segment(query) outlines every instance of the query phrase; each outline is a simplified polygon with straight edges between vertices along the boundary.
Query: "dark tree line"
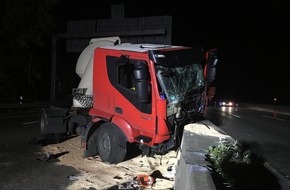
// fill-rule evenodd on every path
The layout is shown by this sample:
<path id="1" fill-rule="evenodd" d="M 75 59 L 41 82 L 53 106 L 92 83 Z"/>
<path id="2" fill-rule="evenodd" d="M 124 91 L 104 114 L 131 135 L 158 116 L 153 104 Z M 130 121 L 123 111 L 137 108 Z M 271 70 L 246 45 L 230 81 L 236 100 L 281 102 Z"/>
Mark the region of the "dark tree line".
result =
<path id="1" fill-rule="evenodd" d="M 41 100 L 45 100 L 49 98 L 50 84 L 49 86 L 50 76 L 50 72 L 51 52 L 50 48 L 51 35 L 56 28 L 55 16 L 59 0 L 0 0 L 1 7 L 0 10 L 0 65 L 0 103 L 11 103 L 18 102 L 20 96 L 24 96 L 24 101 L 29 102 Z"/>

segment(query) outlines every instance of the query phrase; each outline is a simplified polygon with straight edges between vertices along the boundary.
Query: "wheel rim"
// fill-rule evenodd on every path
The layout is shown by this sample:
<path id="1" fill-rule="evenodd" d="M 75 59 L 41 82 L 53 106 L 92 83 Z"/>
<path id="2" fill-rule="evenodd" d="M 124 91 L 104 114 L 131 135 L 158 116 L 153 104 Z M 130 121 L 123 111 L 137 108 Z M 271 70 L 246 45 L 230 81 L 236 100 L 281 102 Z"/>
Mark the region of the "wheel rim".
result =
<path id="1" fill-rule="evenodd" d="M 101 150 L 104 156 L 108 158 L 110 154 L 111 150 L 111 142 L 110 137 L 108 133 L 106 133 L 102 136 L 101 143 L 101 148 L 102 146 Z"/>
<path id="2" fill-rule="evenodd" d="M 40 126 L 41 134 L 44 135 L 46 134 L 46 127 L 47 123 L 46 119 L 45 114 L 46 113 L 42 112 L 40 118 L 41 116 L 40 121 Z"/>
<path id="3" fill-rule="evenodd" d="M 114 164 L 118 163 L 124 160 L 126 153 L 127 146 L 125 136 L 123 136 L 122 131 L 116 126 L 112 124 L 106 123 L 99 128 L 97 141 L 98 151 L 102 161 L 107 163 Z"/>

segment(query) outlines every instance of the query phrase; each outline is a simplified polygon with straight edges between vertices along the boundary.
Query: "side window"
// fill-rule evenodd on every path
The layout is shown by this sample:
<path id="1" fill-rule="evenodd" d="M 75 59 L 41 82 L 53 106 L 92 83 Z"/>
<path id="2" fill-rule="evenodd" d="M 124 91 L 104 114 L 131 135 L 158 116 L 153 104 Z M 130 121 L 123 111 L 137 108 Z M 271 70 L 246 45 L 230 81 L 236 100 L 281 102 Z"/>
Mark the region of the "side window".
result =
<path id="1" fill-rule="evenodd" d="M 126 64 L 118 66 L 118 84 L 124 87 L 133 91 L 135 91 L 135 90 L 136 85 L 134 75 L 134 65 L 130 63 L 126 63 Z"/>
<path id="2" fill-rule="evenodd" d="M 124 96 L 131 104 L 143 113 L 148 113 L 149 115 L 152 111 L 152 101 L 151 92 L 148 102 L 143 102 L 138 100 L 138 95 L 143 95 L 142 91 L 142 87 L 144 80 L 140 81 L 143 77 L 144 73 L 139 71 L 140 67 L 140 60 L 142 63 L 142 60 L 134 59 L 130 59 L 129 56 L 122 56 L 118 57 L 110 56 L 106 57 L 107 72 L 110 82 L 118 92 Z M 148 74 L 150 70 L 146 67 Z M 139 76 L 139 81 L 134 78 L 138 78 Z M 143 63 L 147 64 L 144 60 Z M 150 76 L 148 80 L 150 81 Z"/>

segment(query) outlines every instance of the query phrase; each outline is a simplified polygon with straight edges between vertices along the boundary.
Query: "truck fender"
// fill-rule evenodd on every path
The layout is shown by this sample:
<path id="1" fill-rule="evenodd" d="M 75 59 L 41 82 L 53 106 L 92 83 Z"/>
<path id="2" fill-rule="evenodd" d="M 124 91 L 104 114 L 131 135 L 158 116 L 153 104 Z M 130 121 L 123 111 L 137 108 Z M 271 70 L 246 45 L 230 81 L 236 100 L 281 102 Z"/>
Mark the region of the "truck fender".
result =
<path id="1" fill-rule="evenodd" d="M 114 115 L 111 119 L 111 123 L 112 123 L 121 129 L 125 135 L 127 139 L 130 143 L 134 142 L 134 134 L 132 126 L 125 120 L 122 118 L 118 116 Z"/>
<path id="2" fill-rule="evenodd" d="M 106 122 L 100 119 L 96 120 L 97 119 L 92 119 L 94 120 L 89 121 L 86 125 L 82 126 L 80 133 L 81 137 L 81 142 L 84 148 L 85 147 L 86 149 L 86 145 L 89 139 L 94 132 L 98 129 L 101 124 L 105 123 Z"/>

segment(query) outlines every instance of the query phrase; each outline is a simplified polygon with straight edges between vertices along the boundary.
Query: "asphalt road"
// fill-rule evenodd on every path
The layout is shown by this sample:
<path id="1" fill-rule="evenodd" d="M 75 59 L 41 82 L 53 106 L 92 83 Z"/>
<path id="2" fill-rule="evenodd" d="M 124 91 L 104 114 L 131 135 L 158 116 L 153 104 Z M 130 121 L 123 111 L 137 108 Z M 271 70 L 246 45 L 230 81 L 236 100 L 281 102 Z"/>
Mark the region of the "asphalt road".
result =
<path id="1" fill-rule="evenodd" d="M 67 176 L 80 173 L 75 168 L 53 164 L 49 164 L 45 162 L 38 160 L 42 156 L 41 151 L 42 145 L 34 143 L 35 138 L 39 138 L 40 133 L 38 125 L 34 122 L 38 120 L 38 115 L 32 115 L 23 117 L 19 115 L 20 116 L 6 117 L 1 116 L 0 121 L 0 190 L 28 190 L 51 189 L 64 189 L 69 186 L 72 182 L 67 179 Z"/>
<path id="2" fill-rule="evenodd" d="M 155 180 L 154 189 L 168 190 L 172 188 L 174 180 L 162 176 L 168 173 L 167 168 L 177 162 L 177 152 L 172 152 L 169 154 L 151 157 L 141 157 L 139 151 L 132 153 L 124 163 L 110 165 L 102 162 L 98 156 L 96 157 L 83 158 L 83 151 L 81 147 L 80 135 L 69 138 L 65 138 L 58 143 L 39 143 L 40 136 L 40 132 L 38 120 L 38 115 L 29 115 L 28 114 L 15 116 L 0 116 L 0 190 L 81 190 L 112 190 L 119 189 L 119 184 L 130 185 L 134 184 L 135 187 L 138 182 L 135 178 L 140 174 L 151 173 Z"/>
<path id="3" fill-rule="evenodd" d="M 235 139 L 245 144 L 250 148 L 252 152 L 264 158 L 269 165 L 287 179 L 287 182 L 290 178 L 290 115 L 286 112 L 277 112 L 277 110 L 269 109 L 263 109 L 259 107 L 239 106 L 237 107 L 211 107 L 206 111 L 205 117 L 217 126 Z"/>
<path id="4" fill-rule="evenodd" d="M 37 123 L 38 118 L 38 114 L 32 114 L 24 117 L 20 116 L 12 116 L 0 117 L 0 189 L 20 189 L 28 189 L 32 189 L 33 184 L 42 184 L 43 189 L 60 189 L 63 187 L 68 186 L 70 182 L 66 179 L 59 176 L 68 176 L 72 173 L 77 173 L 78 171 L 71 167 L 57 166 L 59 167 L 52 167 L 44 164 L 36 160 L 38 156 L 41 146 L 30 144 L 30 140 L 39 137 L 40 133 Z M 262 155 L 271 166 L 288 181 L 285 182 L 289 184 L 290 168 L 290 117 L 289 112 L 279 112 L 274 118 L 272 109 L 260 109 L 257 107 L 240 106 L 233 108 L 225 108 L 217 107 L 208 109 L 205 115 L 206 118 L 234 138 L 241 142 L 249 144 L 252 151 L 258 155 Z M 26 176 L 30 176 L 28 181 Z"/>

